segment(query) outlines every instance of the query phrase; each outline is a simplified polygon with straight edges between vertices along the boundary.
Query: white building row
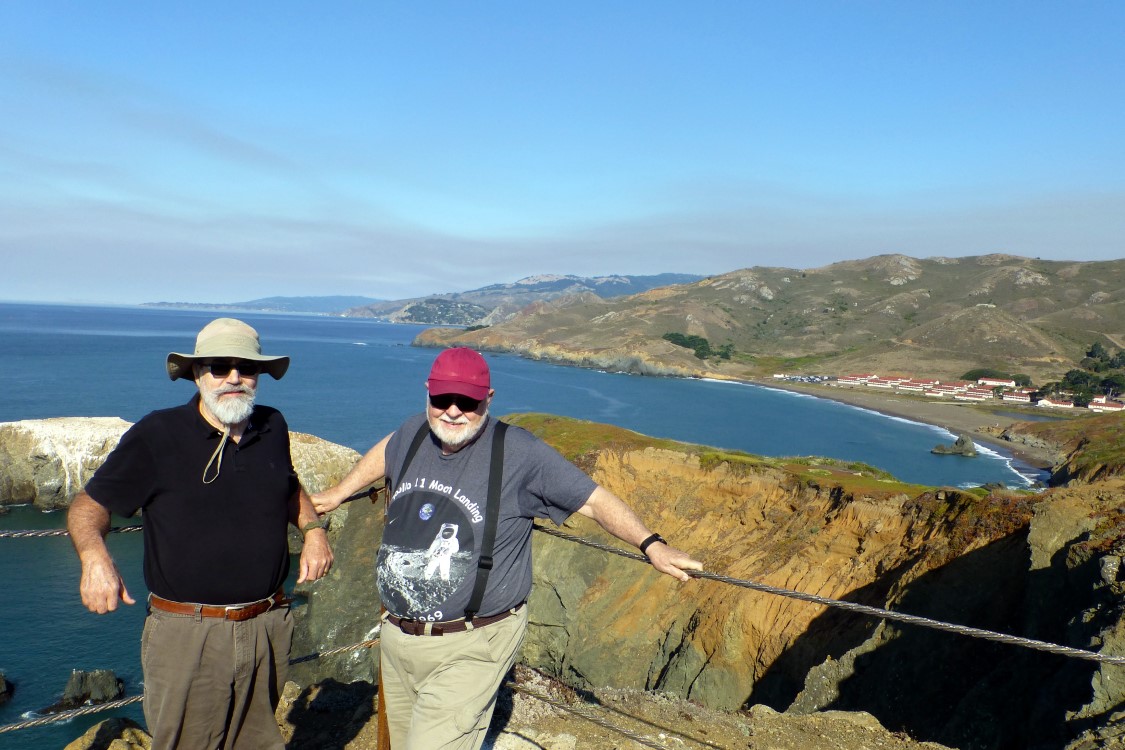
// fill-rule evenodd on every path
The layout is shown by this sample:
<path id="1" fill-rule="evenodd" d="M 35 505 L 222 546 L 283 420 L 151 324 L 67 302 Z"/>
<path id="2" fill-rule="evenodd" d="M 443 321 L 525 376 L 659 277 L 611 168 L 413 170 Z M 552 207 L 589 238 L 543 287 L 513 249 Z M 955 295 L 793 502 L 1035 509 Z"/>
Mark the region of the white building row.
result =
<path id="1" fill-rule="evenodd" d="M 838 385 L 860 386 L 905 392 L 921 393 L 928 396 L 966 401 L 985 401 L 997 398 L 995 388 L 1003 388 L 998 398 L 1008 402 L 1032 404 L 1034 389 L 1017 387 L 1013 379 L 981 378 L 976 381 L 954 381 L 945 383 L 930 379 L 917 379 L 900 376 L 881 377 L 873 373 L 845 375 L 836 379 Z M 1116 412 L 1125 411 L 1125 404 L 1100 395 L 1091 400 L 1088 409 L 1100 412 Z M 1048 408 L 1075 408 L 1073 401 L 1059 396 L 1042 398 L 1035 402 L 1037 406 Z"/>

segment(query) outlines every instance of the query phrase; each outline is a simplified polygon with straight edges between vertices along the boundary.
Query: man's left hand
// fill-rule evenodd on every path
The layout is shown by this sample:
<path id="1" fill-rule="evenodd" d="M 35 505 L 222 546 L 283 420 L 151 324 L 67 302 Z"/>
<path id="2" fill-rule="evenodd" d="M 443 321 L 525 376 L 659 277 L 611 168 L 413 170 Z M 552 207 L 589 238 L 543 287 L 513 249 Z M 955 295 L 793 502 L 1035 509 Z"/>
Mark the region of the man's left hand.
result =
<path id="1" fill-rule="evenodd" d="M 328 573 L 331 568 L 334 558 L 328 540 L 326 531 L 322 528 L 316 528 L 309 531 L 305 534 L 303 547 L 300 558 L 299 577 L 296 583 L 311 582 L 319 579 Z"/>
<path id="2" fill-rule="evenodd" d="M 682 581 L 689 581 L 690 577 L 684 570 L 703 570 L 702 563 L 692 558 L 686 553 L 663 542 L 657 542 L 650 545 L 646 551 L 646 555 L 655 569 Z"/>

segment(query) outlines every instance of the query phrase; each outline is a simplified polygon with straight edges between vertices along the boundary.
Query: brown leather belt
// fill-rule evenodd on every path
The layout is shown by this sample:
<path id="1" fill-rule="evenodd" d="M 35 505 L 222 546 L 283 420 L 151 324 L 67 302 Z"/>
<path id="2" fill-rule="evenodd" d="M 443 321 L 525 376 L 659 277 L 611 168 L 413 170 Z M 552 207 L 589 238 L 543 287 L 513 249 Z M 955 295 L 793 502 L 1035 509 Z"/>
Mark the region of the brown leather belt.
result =
<path id="1" fill-rule="evenodd" d="M 237 621 L 249 620 L 266 612 L 289 604 L 291 600 L 285 597 L 283 590 L 279 589 L 272 597 L 260 601 L 242 605 L 224 606 L 178 602 L 161 598 L 153 594 L 149 594 L 149 606 L 154 609 L 177 614 Z"/>
<path id="2" fill-rule="evenodd" d="M 513 608 L 491 616 L 473 618 L 471 625 L 463 619 L 453 621 L 431 622 L 422 620 L 402 618 L 392 614 L 388 614 L 387 619 L 404 633 L 409 635 L 420 636 L 424 635 L 439 636 L 446 634 L 461 632 L 478 628 L 503 620 L 517 613 L 524 603 Z"/>

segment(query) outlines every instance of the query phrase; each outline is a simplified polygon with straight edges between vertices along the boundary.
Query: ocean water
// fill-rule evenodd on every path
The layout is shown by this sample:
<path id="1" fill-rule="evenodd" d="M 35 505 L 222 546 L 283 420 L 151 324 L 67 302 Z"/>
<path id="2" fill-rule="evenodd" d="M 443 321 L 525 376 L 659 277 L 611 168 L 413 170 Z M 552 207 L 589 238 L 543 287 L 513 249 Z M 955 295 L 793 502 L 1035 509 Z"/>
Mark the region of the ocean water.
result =
<path id="1" fill-rule="evenodd" d="M 876 465 L 907 481 L 933 485 L 969 486 L 998 481 L 1014 486 L 1042 479 L 1042 473 L 989 449 L 976 459 L 932 455 L 930 448 L 956 438 L 947 431 L 824 400 L 751 385 L 611 374 L 488 354 L 496 393 L 492 413 L 545 412 L 614 424 L 651 435 L 771 456 L 828 456 Z M 184 402 L 192 395 L 192 384 L 167 379 L 163 363 L 169 351 L 191 352 L 197 330 L 220 313 L 161 309 L 0 304 L 0 422 L 64 416 L 118 416 L 134 422 L 150 410 Z M 281 409 L 293 428 L 363 451 L 424 405 L 424 382 L 435 351 L 409 346 L 419 328 L 365 320 L 261 313 L 237 313 L 259 330 L 266 354 L 288 354 L 293 360 L 284 380 L 262 379 L 259 401 Z M 144 612 L 142 604 L 100 617 L 84 611 L 77 595 L 79 567 L 67 538 L 0 540 L 0 573 L 7 592 L 0 606 L 0 670 L 17 685 L 13 701 L 0 707 L 0 726 L 16 722 L 58 699 L 72 668 L 113 668 L 126 682 L 127 696 L 140 692 L 139 637 Z M 102 713 L 66 724 L 0 734 L 0 748 L 58 749 L 108 714 Z M 109 543 L 134 597 L 143 601 L 139 534 L 114 534 Z M 19 508 L 0 516 L 0 529 L 61 527 L 64 516 Z M 140 721 L 139 706 L 120 711 Z"/>

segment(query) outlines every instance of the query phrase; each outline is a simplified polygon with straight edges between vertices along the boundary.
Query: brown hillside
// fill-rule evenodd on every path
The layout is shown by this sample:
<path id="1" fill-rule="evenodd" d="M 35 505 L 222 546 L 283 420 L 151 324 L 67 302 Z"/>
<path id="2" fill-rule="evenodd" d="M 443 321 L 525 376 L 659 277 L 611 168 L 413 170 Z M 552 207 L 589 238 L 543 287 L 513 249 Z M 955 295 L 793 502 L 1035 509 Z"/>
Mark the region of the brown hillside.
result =
<path id="1" fill-rule="evenodd" d="M 813 269 L 752 268 L 606 302 L 591 295 L 530 306 L 511 319 L 479 331 L 426 331 L 417 343 L 437 345 L 455 342 L 484 349 L 511 351 L 532 357 L 635 372 L 739 378 L 766 375 L 774 371 L 840 373 L 853 368 L 923 372 L 940 377 L 955 377 L 974 367 L 991 367 L 1029 374 L 1038 382 L 1057 379 L 1077 362 L 1094 340 L 1118 348 L 1125 337 L 1125 260 L 1087 263 L 1044 261 L 1007 255 L 921 259 L 889 255 Z M 693 352 L 661 339 L 666 332 L 707 338 L 713 348 L 734 346 L 732 359 L 697 359 Z"/>
<path id="2" fill-rule="evenodd" d="M 904 332 L 902 340 L 926 349 L 949 352 L 955 356 L 964 354 L 966 336 L 974 342 L 974 351 L 981 362 L 1007 362 L 1024 356 L 1028 352 L 1038 352 L 1045 361 L 1053 360 L 1063 364 L 1067 361 L 1058 344 L 1043 332 L 1002 309 L 988 305 L 979 305 L 947 314 Z"/>

